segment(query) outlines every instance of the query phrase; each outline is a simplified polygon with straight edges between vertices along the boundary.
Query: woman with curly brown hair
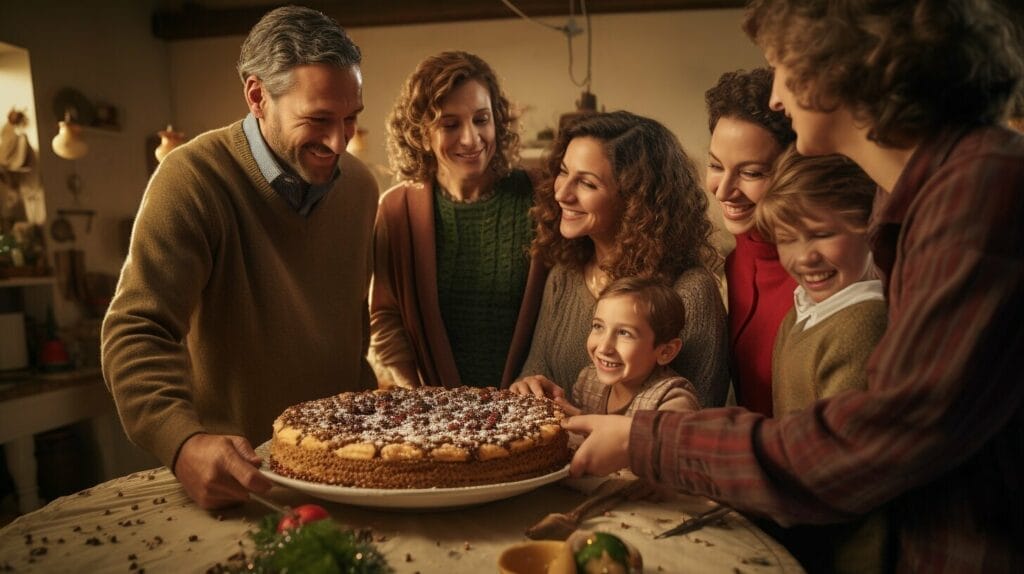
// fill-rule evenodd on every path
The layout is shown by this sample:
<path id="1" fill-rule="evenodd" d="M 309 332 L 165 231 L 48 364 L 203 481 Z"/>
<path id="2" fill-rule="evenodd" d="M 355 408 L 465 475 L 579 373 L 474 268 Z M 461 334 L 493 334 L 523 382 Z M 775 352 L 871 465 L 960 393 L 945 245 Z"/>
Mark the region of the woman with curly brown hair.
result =
<path id="1" fill-rule="evenodd" d="M 772 352 L 778 328 L 786 314 L 793 306 L 793 294 L 796 284 L 780 263 L 775 245 L 763 239 L 753 227 L 755 205 L 766 193 L 775 160 L 796 137 L 785 114 L 768 108 L 773 74 L 766 68 L 726 72 L 705 95 L 708 110 L 711 135 L 705 181 L 707 189 L 721 204 L 724 228 L 735 236 L 736 247 L 726 258 L 725 270 L 727 279 L 732 375 L 738 405 L 766 415 L 772 415 Z"/>
<path id="2" fill-rule="evenodd" d="M 521 379 L 539 392 L 553 383 L 567 394 L 581 370 L 589 361 L 585 349 L 597 296 L 611 280 L 633 276 L 658 277 L 672 284 L 683 300 L 686 313 L 682 349 L 670 366 L 693 383 L 702 405 L 722 405 L 728 392 L 727 341 L 724 309 L 716 280 L 709 270 L 718 260 L 710 241 L 712 226 L 706 215 L 707 200 L 695 173 L 695 168 L 674 135 L 658 122 L 623 111 L 588 115 L 560 132 L 548 159 L 548 180 L 538 189 L 537 204 L 531 212 L 536 222 L 537 235 L 530 249 L 534 257 L 553 266 L 544 288 L 540 313 Z M 609 370 L 621 365 L 607 364 Z"/>
<path id="3" fill-rule="evenodd" d="M 529 277 L 539 286 L 544 282 L 540 267 L 533 269 L 527 253 L 533 230 L 528 213 L 533 201 L 533 184 L 525 171 L 511 168 L 520 144 L 510 106 L 491 67 L 479 57 L 465 52 L 445 52 L 425 59 L 407 79 L 388 119 L 388 146 L 393 169 L 406 180 L 382 195 L 375 230 L 375 272 L 370 304 L 372 349 L 395 383 L 404 386 L 496 386 L 511 379 L 519 365 L 505 367 L 517 320 L 524 322 L 520 332 L 530 332 L 537 303 L 520 310 Z"/>

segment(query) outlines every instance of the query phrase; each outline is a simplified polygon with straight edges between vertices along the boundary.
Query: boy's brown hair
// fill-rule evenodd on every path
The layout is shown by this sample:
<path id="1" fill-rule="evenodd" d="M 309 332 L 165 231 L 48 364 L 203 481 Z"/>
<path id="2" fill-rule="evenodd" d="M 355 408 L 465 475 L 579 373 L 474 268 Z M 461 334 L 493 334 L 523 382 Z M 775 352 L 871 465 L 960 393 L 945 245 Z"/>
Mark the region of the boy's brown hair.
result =
<path id="1" fill-rule="evenodd" d="M 878 186 L 857 164 L 841 155 L 803 156 L 796 151 L 795 146 L 790 146 L 777 160 L 766 194 L 758 203 L 755 210 L 755 224 L 758 232 L 771 241 L 776 242 L 776 232 L 779 227 L 805 229 L 804 218 L 814 219 L 817 213 L 830 212 L 838 215 L 855 230 L 866 230 Z"/>
<path id="2" fill-rule="evenodd" d="M 685 323 L 685 308 L 680 295 L 665 282 L 655 277 L 626 277 L 615 280 L 604 288 L 598 297 L 598 301 L 617 296 L 630 296 L 643 307 L 643 311 L 654 334 L 654 344 L 657 346 L 679 337 Z"/>

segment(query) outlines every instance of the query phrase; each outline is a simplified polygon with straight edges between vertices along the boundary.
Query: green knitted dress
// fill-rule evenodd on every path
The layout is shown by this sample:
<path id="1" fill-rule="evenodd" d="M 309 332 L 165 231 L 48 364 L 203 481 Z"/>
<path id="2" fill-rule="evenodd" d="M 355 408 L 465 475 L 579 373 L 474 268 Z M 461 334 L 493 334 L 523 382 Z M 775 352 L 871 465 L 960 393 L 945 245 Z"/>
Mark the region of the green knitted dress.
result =
<path id="1" fill-rule="evenodd" d="M 476 387 L 499 386 L 525 288 L 529 265 L 528 248 L 533 233 L 528 211 L 532 203 L 532 186 L 525 172 L 515 171 L 495 184 L 495 192 L 489 197 L 473 203 L 459 203 L 452 200 L 434 183 L 435 225 L 439 306 L 462 384 Z"/>

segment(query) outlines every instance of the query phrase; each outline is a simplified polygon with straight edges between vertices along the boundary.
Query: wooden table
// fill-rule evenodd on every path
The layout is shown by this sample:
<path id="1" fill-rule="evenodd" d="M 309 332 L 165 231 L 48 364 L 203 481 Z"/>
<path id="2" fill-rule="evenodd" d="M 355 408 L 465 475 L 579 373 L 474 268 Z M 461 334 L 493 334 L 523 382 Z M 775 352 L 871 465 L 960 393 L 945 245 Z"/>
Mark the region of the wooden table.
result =
<path id="1" fill-rule="evenodd" d="M 125 476 L 55 501 L 0 530 L 0 572 L 7 566 L 18 572 L 168 572 L 204 572 L 239 551 L 253 549 L 246 532 L 268 511 L 256 502 L 225 511 L 210 512 L 199 509 L 188 499 L 170 472 L 163 468 Z M 600 478 L 551 484 L 515 497 L 467 508 L 427 512 L 383 511 L 316 500 L 295 491 L 276 486 L 268 498 L 290 506 L 311 502 L 322 504 L 337 522 L 349 528 L 370 529 L 375 543 L 398 574 L 429 573 L 483 573 L 496 571 L 497 557 L 504 548 L 526 540 L 523 531 L 550 511 L 565 511 L 586 498 L 578 489 L 589 490 L 597 486 Z M 674 500 L 658 504 L 642 501 L 626 502 L 606 514 L 584 521 L 583 528 L 611 532 L 636 546 L 643 556 L 646 572 L 744 573 L 803 572 L 799 565 L 780 545 L 740 515 L 732 512 L 722 524 L 672 538 L 655 540 L 653 535 L 708 507 L 709 500 L 682 495 Z"/>
<path id="2" fill-rule="evenodd" d="M 103 382 L 102 376 L 98 368 L 58 373 L 30 375 L 15 382 L 0 381 L 0 441 L 4 446 L 7 463 L 17 490 L 20 512 L 27 513 L 42 506 L 38 495 L 37 474 L 33 435 L 76 422 L 105 415 L 114 409 L 113 401 Z M 102 462 L 105 476 L 114 476 L 105 457 Z M 94 425 L 98 434 L 109 433 L 109 425 Z M 109 437 L 97 436 L 99 443 L 107 445 Z"/>

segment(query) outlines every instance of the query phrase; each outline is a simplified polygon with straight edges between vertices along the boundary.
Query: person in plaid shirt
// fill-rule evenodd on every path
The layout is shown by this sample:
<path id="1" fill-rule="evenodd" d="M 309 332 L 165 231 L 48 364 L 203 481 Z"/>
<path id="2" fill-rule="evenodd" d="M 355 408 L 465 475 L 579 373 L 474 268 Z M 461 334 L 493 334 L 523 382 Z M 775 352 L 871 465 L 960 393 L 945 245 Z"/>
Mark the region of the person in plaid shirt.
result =
<path id="1" fill-rule="evenodd" d="M 903 572 L 1021 572 L 1024 557 L 1024 359 L 1024 137 L 1002 125 L 1010 101 L 1022 86 L 1024 59 L 1010 20 L 987 0 L 756 0 L 748 8 L 743 28 L 763 50 L 776 75 L 770 104 L 792 116 L 798 151 L 808 156 L 839 152 L 857 162 L 879 186 L 869 233 L 889 306 L 889 325 L 867 367 L 868 388 L 826 398 L 805 409 L 774 420 L 736 407 L 688 413 L 638 412 L 633 418 L 591 415 L 570 418 L 566 428 L 590 434 L 575 455 L 570 472 L 602 474 L 627 466 L 642 477 L 717 500 L 786 525 L 851 521 L 890 501 L 896 551 L 891 566 Z"/>

